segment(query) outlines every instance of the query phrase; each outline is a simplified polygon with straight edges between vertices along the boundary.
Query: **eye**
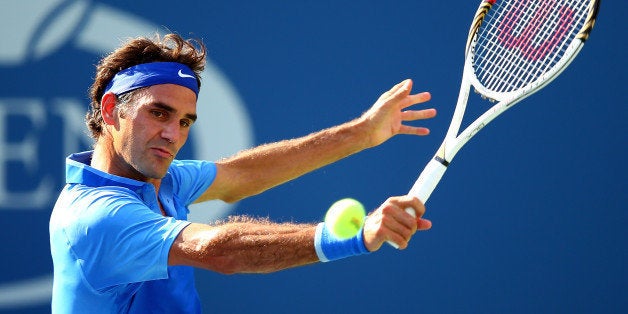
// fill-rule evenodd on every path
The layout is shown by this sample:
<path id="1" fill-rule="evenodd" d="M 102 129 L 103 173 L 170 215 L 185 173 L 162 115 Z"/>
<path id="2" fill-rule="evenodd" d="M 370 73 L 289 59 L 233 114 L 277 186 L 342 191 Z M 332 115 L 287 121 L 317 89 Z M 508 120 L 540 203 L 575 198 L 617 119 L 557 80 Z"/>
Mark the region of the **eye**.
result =
<path id="1" fill-rule="evenodd" d="M 150 112 L 155 118 L 159 118 L 162 119 L 166 117 L 166 113 L 162 111 L 158 110 L 151 110 Z"/>
<path id="2" fill-rule="evenodd" d="M 192 123 L 190 120 L 186 119 L 180 121 L 180 125 L 185 128 L 191 127 Z"/>

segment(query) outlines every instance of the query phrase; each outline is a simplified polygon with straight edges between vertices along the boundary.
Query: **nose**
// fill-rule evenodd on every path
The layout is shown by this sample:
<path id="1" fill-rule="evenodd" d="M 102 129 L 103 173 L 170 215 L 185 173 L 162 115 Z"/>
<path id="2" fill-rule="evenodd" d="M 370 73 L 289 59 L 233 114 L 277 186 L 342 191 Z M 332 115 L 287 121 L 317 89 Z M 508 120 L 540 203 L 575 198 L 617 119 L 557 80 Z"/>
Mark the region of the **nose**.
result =
<path id="1" fill-rule="evenodd" d="M 179 125 L 174 123 L 170 123 L 166 125 L 165 125 L 161 133 L 161 137 L 170 143 L 177 143 L 180 137 L 179 130 Z"/>

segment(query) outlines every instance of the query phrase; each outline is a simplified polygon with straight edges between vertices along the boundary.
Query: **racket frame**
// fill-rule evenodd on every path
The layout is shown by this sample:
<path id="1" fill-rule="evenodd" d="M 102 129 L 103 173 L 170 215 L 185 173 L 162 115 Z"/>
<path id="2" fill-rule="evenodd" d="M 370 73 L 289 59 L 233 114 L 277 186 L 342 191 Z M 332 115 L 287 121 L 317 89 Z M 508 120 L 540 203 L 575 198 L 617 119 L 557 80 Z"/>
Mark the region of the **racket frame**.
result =
<path id="1" fill-rule="evenodd" d="M 470 29 L 467 41 L 462 80 L 455 110 L 447 132 L 441 145 L 434 156 L 428 163 L 410 190 L 408 195 L 415 196 L 425 204 L 444 174 L 453 158 L 462 147 L 483 128 L 495 118 L 522 100 L 540 90 L 562 73 L 575 58 L 588 38 L 590 32 L 594 25 L 599 8 L 600 0 L 595 0 L 590 2 L 586 19 L 581 29 L 567 48 L 562 58 L 547 72 L 525 86 L 510 92 L 496 92 L 484 87 L 477 78 L 473 67 L 474 49 L 477 39 L 477 33 L 485 16 L 490 10 L 496 0 L 484 0 L 477 11 Z M 472 87 L 484 97 L 497 102 L 459 133 L 471 89 Z"/>

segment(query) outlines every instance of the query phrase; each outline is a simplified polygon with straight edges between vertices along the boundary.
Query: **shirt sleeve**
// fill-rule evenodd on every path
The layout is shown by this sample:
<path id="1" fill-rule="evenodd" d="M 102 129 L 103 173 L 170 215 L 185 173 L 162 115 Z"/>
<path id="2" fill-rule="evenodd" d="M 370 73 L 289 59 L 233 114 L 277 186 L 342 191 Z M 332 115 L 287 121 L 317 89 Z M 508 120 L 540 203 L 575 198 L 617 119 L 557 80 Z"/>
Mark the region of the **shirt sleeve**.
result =
<path id="1" fill-rule="evenodd" d="M 129 192 L 110 190 L 94 192 L 94 197 L 90 199 L 90 204 L 80 204 L 93 210 L 77 221 L 81 223 L 66 231 L 76 258 L 82 269 L 86 280 L 93 288 L 98 290 L 117 285 L 168 278 L 167 270 L 169 249 L 178 235 L 190 222 L 162 216 L 152 211 Z"/>
<path id="2" fill-rule="evenodd" d="M 193 160 L 174 160 L 169 170 L 173 180 L 173 192 L 184 205 L 187 206 L 191 204 L 205 192 L 214 181 L 217 172 L 215 163 L 207 161 Z"/>

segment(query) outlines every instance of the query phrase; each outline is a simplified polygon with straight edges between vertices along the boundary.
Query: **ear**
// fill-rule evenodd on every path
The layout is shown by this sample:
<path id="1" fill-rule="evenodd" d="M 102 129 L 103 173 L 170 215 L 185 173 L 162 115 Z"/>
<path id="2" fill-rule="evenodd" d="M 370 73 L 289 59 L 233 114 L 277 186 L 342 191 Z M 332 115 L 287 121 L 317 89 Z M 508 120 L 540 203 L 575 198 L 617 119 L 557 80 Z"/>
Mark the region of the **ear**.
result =
<path id="1" fill-rule="evenodd" d="M 103 120 L 106 124 L 111 125 L 115 124 L 116 116 L 116 100 L 117 98 L 115 94 L 110 92 L 102 96 L 101 102 L 101 113 Z"/>

